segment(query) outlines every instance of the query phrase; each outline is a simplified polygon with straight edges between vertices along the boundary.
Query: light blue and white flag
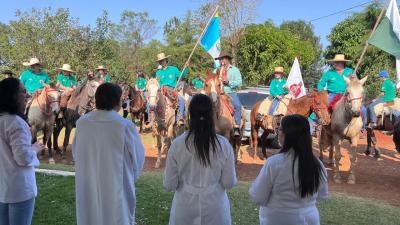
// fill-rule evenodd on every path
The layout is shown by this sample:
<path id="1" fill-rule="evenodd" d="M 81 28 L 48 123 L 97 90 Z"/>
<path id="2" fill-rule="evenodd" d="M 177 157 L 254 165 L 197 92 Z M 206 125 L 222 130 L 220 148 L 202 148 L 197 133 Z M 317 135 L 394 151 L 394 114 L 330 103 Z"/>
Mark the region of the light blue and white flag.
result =
<path id="1" fill-rule="evenodd" d="M 221 53 L 220 34 L 219 28 L 220 26 L 220 19 L 218 13 L 216 13 L 214 17 L 210 23 L 205 33 L 200 42 L 201 46 L 213 57 L 213 59 L 217 58 L 220 54 Z M 215 65 L 217 68 L 220 64 L 219 65 L 219 60 L 215 60 Z"/>

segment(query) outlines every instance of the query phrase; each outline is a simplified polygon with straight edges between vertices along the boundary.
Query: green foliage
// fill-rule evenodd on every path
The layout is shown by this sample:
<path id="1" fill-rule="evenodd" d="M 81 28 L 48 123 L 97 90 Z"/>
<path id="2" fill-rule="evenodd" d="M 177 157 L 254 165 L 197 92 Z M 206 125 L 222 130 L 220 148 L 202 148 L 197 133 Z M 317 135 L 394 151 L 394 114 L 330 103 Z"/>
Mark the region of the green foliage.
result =
<path id="1" fill-rule="evenodd" d="M 336 54 L 344 54 L 349 58 L 353 60 L 349 66 L 355 67 L 361 54 L 367 40 L 378 17 L 381 7 L 379 4 L 374 3 L 370 5 L 363 11 L 359 13 L 355 13 L 343 21 L 337 24 L 332 30 L 328 38 L 331 43 L 324 53 L 326 59 L 332 58 Z M 380 71 L 385 69 L 389 71 L 393 79 L 395 75 L 395 61 L 394 57 L 382 51 L 375 47 L 370 46 L 358 71 L 358 75 L 361 76 L 370 75 L 366 84 L 366 89 L 367 99 L 371 99 L 378 96 L 381 82 L 376 74 Z"/>
<path id="2" fill-rule="evenodd" d="M 315 64 L 318 60 L 318 52 L 310 41 L 306 40 L 301 40 L 300 37 L 293 36 L 293 34 L 285 29 L 280 29 L 269 22 L 262 24 L 255 24 L 247 26 L 245 33 L 238 46 L 238 65 L 242 72 L 244 79 L 248 85 L 264 84 L 268 84 L 272 77 L 273 73 L 274 67 L 279 66 L 284 66 L 286 73 L 288 73 L 295 57 L 299 58 L 300 64 L 303 71 L 303 77 L 306 83 L 313 78 L 313 74 L 310 72 L 315 68 Z"/>

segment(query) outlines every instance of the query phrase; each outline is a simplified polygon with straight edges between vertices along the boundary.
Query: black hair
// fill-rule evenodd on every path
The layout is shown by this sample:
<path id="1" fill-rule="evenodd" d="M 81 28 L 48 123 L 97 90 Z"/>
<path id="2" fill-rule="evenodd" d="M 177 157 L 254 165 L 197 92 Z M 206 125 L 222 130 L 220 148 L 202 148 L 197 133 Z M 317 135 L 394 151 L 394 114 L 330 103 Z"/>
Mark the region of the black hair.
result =
<path id="1" fill-rule="evenodd" d="M 19 113 L 19 108 L 17 98 L 18 93 L 20 90 L 20 81 L 16 78 L 11 77 L 1 80 L 0 82 L 0 113 L 7 113 L 11 114 L 16 115 Z"/>
<path id="2" fill-rule="evenodd" d="M 100 110 L 112 110 L 117 106 L 120 104 L 121 100 L 122 93 L 122 89 L 117 85 L 112 83 L 102 83 L 97 89 L 95 95 L 96 108 Z"/>
<path id="3" fill-rule="evenodd" d="M 285 136 L 283 146 L 280 152 L 282 153 L 286 153 L 292 150 L 294 155 L 292 169 L 293 183 L 294 181 L 294 167 L 296 159 L 298 159 L 298 169 L 299 191 L 301 198 L 304 198 L 312 195 L 317 192 L 322 179 L 326 179 L 321 163 L 314 155 L 312 149 L 312 138 L 310 134 L 310 127 L 307 119 L 300 115 L 290 115 L 282 118 L 281 125 L 282 132 Z"/>
<path id="4" fill-rule="evenodd" d="M 201 164 L 206 167 L 211 165 L 210 156 L 210 152 L 216 153 L 217 147 L 217 143 L 220 147 L 220 144 L 216 132 L 213 117 L 213 110 L 212 103 L 211 99 L 207 96 L 202 94 L 196 94 L 192 99 L 189 106 L 189 112 L 190 116 L 189 125 L 189 129 L 187 137 L 185 142 L 188 149 L 189 149 L 188 141 L 193 140 L 194 145 L 196 154 L 199 159 Z"/>

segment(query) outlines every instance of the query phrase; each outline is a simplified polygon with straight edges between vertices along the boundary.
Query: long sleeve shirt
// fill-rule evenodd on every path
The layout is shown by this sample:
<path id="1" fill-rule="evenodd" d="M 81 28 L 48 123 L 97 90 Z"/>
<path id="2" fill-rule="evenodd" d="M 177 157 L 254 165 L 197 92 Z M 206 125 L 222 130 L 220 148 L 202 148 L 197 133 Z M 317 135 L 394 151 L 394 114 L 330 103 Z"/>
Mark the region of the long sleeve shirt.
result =
<path id="1" fill-rule="evenodd" d="M 349 77 L 349 75 L 353 73 L 353 70 L 350 68 L 345 68 L 342 73 L 343 74 L 340 74 L 333 68 L 329 70 L 325 72 L 324 72 L 317 86 L 318 91 L 322 91 L 326 86 L 326 90 L 330 93 L 342 94 L 346 92 L 347 84 L 342 76 Z"/>

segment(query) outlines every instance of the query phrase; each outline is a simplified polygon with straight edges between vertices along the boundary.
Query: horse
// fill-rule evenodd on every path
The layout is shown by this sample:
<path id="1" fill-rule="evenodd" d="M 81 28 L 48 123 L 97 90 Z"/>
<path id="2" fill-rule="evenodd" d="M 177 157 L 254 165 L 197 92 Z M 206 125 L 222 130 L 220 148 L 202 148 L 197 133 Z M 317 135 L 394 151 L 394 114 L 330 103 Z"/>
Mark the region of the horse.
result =
<path id="1" fill-rule="evenodd" d="M 122 84 L 124 85 L 121 85 L 123 92 L 122 99 L 123 101 L 128 100 L 129 100 L 128 106 L 132 121 L 135 122 L 135 119 L 138 119 L 140 123 L 139 132 L 140 133 L 142 133 L 144 129 L 142 128 L 145 126 L 145 122 L 147 117 L 146 108 L 146 100 L 142 91 L 140 91 L 130 85 L 126 84 Z"/>
<path id="2" fill-rule="evenodd" d="M 308 118 L 313 111 L 321 123 L 321 124 L 326 125 L 330 123 L 330 116 L 328 110 L 327 93 L 326 91 L 318 92 L 314 91 L 307 95 L 301 97 L 297 99 L 289 99 L 285 115 L 298 114 Z M 276 141 L 278 139 L 276 130 L 279 125 L 281 119 L 283 115 L 274 116 L 274 120 L 273 121 L 265 119 L 261 122 L 255 119 L 259 109 L 262 101 L 257 102 L 251 110 L 250 120 L 251 119 L 252 148 L 257 152 L 258 146 L 258 134 L 260 127 L 263 131 L 261 138 L 261 144 L 263 157 L 267 159 L 266 148 L 266 142 L 268 134 L 272 133 L 276 133 Z M 272 130 L 267 127 L 270 127 L 267 123 L 271 122 L 273 123 Z"/>
<path id="3" fill-rule="evenodd" d="M 340 142 L 344 139 L 349 140 L 351 145 L 349 152 L 350 164 L 350 174 L 347 183 L 350 184 L 355 184 L 356 180 L 354 170 L 357 153 L 357 147 L 361 130 L 363 124 L 361 114 L 361 109 L 363 102 L 364 94 L 364 90 L 363 86 L 369 76 L 366 76 L 360 80 L 356 78 L 351 79 L 344 77 L 345 81 L 348 85 L 345 93 L 335 105 L 332 113 L 330 125 L 323 126 L 320 137 L 319 144 L 321 162 L 323 159 L 323 150 L 327 147 L 329 147 L 329 155 L 330 163 L 333 163 L 333 151 L 335 151 L 334 173 L 333 178 L 335 183 L 341 183 L 341 177 L 339 171 L 339 164 L 341 157 Z"/>
<path id="4" fill-rule="evenodd" d="M 229 96 L 222 92 L 222 84 L 217 74 L 211 73 L 209 72 L 205 81 L 205 87 L 204 92 L 211 98 L 213 105 L 214 116 L 213 118 L 216 130 L 217 133 L 223 136 L 228 139 L 231 143 L 234 151 L 235 162 L 239 161 L 241 157 L 239 153 L 240 150 L 241 138 L 240 136 L 235 136 L 234 131 L 235 123 L 233 115 L 233 107 Z"/>
<path id="5" fill-rule="evenodd" d="M 34 93 L 31 104 L 28 113 L 28 122 L 31 126 L 32 142 L 33 143 L 37 141 L 37 134 L 39 130 L 43 130 L 43 144 L 47 145 L 49 154 L 49 163 L 54 164 L 53 154 L 51 148 L 51 136 L 53 132 L 56 114 L 60 111 L 60 107 L 59 103 L 60 99 L 60 94 L 57 90 L 52 87 L 46 87 L 42 90 Z M 44 151 L 41 153 L 44 154 Z"/>
<path id="6" fill-rule="evenodd" d="M 64 158 L 69 141 L 70 136 L 72 129 L 76 127 L 76 121 L 83 115 L 93 110 L 94 110 L 94 99 L 97 88 L 100 84 L 97 80 L 91 80 L 81 85 L 75 90 L 71 92 L 67 92 L 62 95 L 61 98 L 62 115 L 59 116 L 56 120 L 55 127 L 53 135 L 53 146 L 54 150 Z M 64 126 L 65 128 L 65 134 L 62 149 L 61 151 L 58 145 L 58 138 L 61 131 Z"/>
<path id="7" fill-rule="evenodd" d="M 147 83 L 146 88 L 148 94 L 147 97 L 147 101 L 149 105 L 150 111 L 150 124 L 152 131 L 153 140 L 156 139 L 158 154 L 156 163 L 154 168 L 159 168 L 161 165 L 162 152 L 166 152 L 169 148 L 175 135 L 176 114 L 176 110 L 178 105 L 178 97 L 175 92 L 165 87 L 161 88 L 159 82 L 159 80 L 155 78 L 151 78 Z"/>

